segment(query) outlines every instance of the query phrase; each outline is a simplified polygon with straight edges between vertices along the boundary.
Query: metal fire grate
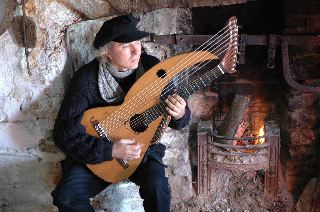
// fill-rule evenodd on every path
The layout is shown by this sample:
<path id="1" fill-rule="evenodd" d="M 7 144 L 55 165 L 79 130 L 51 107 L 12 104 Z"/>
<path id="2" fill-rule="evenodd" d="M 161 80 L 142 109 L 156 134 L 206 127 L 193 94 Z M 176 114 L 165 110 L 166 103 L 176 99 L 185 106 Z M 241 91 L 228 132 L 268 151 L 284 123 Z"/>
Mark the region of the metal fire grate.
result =
<path id="1" fill-rule="evenodd" d="M 206 122 L 199 124 L 197 135 L 198 143 L 197 142 L 198 162 L 198 171 L 197 175 L 198 189 L 198 194 L 209 194 L 211 182 L 211 173 L 213 169 L 225 169 L 230 170 L 233 172 L 245 172 L 251 170 L 264 170 L 265 173 L 264 178 L 264 193 L 271 199 L 276 200 L 279 192 L 278 181 L 279 172 L 278 174 L 279 158 L 280 136 L 279 129 L 274 122 L 270 122 L 266 123 L 266 142 L 262 144 L 241 146 L 223 144 L 215 142 L 212 136 L 212 131 L 210 123 Z M 226 156 L 234 159 L 229 161 L 221 158 L 226 158 Z"/>

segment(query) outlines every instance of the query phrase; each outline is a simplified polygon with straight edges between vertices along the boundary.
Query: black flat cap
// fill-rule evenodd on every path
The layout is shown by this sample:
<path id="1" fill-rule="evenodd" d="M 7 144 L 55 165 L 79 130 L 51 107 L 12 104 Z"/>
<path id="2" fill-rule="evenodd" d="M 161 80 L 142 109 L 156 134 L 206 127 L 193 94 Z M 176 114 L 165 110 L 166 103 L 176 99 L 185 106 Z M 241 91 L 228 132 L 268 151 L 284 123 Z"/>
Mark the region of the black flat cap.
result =
<path id="1" fill-rule="evenodd" d="M 149 33 L 138 30 L 137 27 L 139 20 L 135 18 L 130 14 L 131 15 L 124 15 L 113 18 L 109 20 L 105 21 L 100 29 L 97 33 L 93 43 L 93 46 L 97 49 L 101 48 L 103 46 L 111 41 L 119 42 L 122 43 L 126 43 L 141 39 L 142 38 L 146 37 L 150 34 Z"/>

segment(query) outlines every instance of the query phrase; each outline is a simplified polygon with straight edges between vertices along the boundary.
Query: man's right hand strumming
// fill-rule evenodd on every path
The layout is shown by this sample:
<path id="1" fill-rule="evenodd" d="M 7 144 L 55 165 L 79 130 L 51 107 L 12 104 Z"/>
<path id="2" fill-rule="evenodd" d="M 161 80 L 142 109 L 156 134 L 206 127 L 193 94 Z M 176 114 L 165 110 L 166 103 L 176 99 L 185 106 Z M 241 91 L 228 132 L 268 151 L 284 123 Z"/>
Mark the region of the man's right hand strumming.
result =
<path id="1" fill-rule="evenodd" d="M 131 160 L 140 158 L 141 153 L 143 145 L 139 144 L 134 144 L 136 141 L 133 139 L 120 139 L 119 141 L 114 143 L 113 145 L 112 156 L 113 158 L 117 158 L 125 160 Z"/>

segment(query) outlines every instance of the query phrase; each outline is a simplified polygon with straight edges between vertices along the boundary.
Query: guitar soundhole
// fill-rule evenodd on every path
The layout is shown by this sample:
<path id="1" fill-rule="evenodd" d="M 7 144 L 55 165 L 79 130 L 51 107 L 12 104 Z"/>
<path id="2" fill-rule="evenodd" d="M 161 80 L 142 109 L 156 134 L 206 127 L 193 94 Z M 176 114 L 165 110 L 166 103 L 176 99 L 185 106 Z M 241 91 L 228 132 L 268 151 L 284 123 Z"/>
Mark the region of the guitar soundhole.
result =
<path id="1" fill-rule="evenodd" d="M 157 76 L 160 78 L 165 78 L 166 76 L 166 71 L 162 69 L 161 69 L 157 71 Z"/>
<path id="2" fill-rule="evenodd" d="M 147 126 L 146 121 L 143 115 L 139 114 L 136 114 L 130 118 L 130 126 L 133 131 L 138 132 L 140 133 L 145 131 L 148 127 L 148 124 Z"/>

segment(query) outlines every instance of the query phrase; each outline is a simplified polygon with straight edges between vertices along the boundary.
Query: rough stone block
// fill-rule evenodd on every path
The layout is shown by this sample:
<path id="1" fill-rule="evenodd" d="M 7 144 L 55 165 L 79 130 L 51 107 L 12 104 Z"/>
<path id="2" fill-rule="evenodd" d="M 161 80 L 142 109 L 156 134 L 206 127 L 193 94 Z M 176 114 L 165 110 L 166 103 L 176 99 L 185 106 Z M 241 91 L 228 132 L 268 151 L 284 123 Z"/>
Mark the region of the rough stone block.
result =
<path id="1" fill-rule="evenodd" d="M 298 161 L 305 160 L 305 158 L 309 158 L 310 162 L 311 163 L 314 161 L 310 160 L 310 159 L 315 158 L 316 155 L 315 154 L 314 146 L 310 145 L 304 145 L 294 146 L 294 145 L 289 148 L 290 156 L 296 160 L 300 160 Z"/>
<path id="2" fill-rule="evenodd" d="M 309 164 L 309 165 L 302 164 L 297 161 L 293 160 L 289 161 L 287 161 L 285 165 L 285 172 L 284 176 L 286 187 L 288 191 L 294 194 L 300 194 L 300 193 L 308 181 L 312 178 L 314 170 L 313 166 Z"/>
<path id="3" fill-rule="evenodd" d="M 291 140 L 291 144 L 296 146 L 305 145 L 309 145 L 313 143 L 316 137 L 315 138 L 315 133 L 313 129 L 311 128 L 294 128 L 296 129 L 292 129 L 289 131 Z"/>
<path id="4" fill-rule="evenodd" d="M 167 146 L 166 154 L 164 158 L 164 163 L 168 165 L 168 167 L 166 170 L 166 174 L 168 175 L 169 183 L 171 190 L 172 199 L 171 204 L 174 205 L 181 202 L 186 201 L 192 197 L 194 193 L 192 186 L 192 178 L 190 162 L 189 153 L 189 146 L 188 141 L 189 133 L 188 129 L 177 131 L 171 129 L 167 129 L 162 137 L 161 142 Z"/>
<path id="5" fill-rule="evenodd" d="M 295 91 L 290 91 L 292 92 L 287 94 L 288 104 L 288 109 L 292 111 L 293 110 L 300 108 L 307 108 L 315 103 L 317 99 L 317 95 L 312 93 L 303 93 Z"/>
<path id="6" fill-rule="evenodd" d="M 39 155 L 35 152 L 32 153 L 28 152 L 18 153 L 7 151 L 7 153 L 1 150 L 0 159 L 0 173 L 1 171 L 0 180 L 0 211 L 53 211 L 52 199 L 50 194 L 53 188 L 55 178 L 57 169 L 53 167 L 56 167 L 56 156 L 60 154 L 48 156 L 50 155 Z"/>
<path id="7" fill-rule="evenodd" d="M 316 117 L 316 113 L 314 109 L 312 108 L 299 108 L 295 110 L 287 113 L 289 123 L 287 123 L 287 127 L 290 129 L 297 128 L 313 128 L 316 124 L 317 120 Z"/>

